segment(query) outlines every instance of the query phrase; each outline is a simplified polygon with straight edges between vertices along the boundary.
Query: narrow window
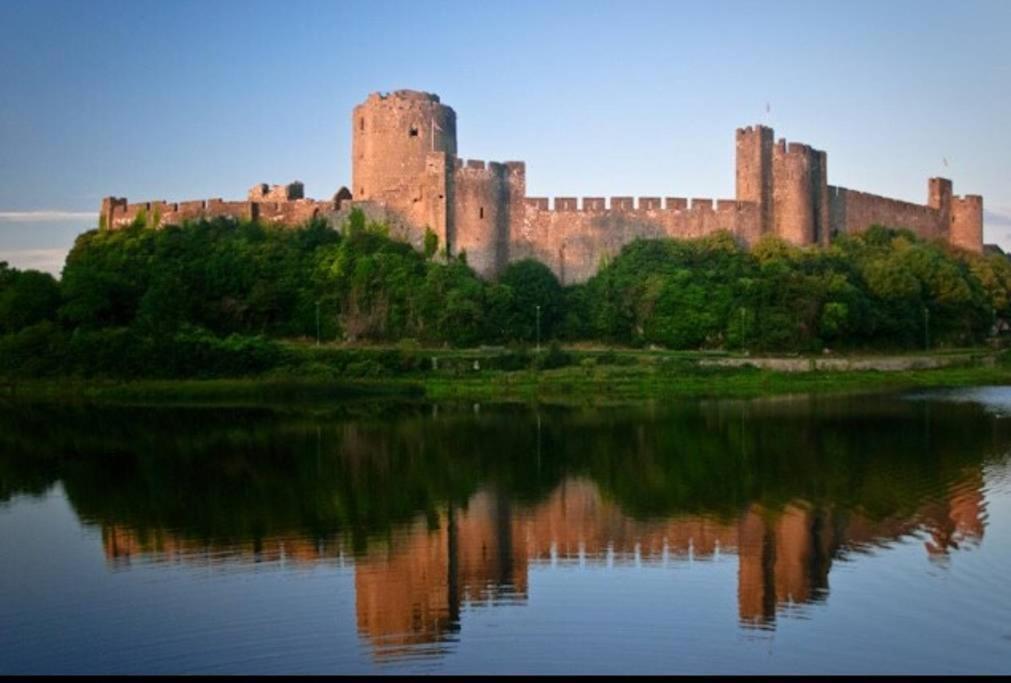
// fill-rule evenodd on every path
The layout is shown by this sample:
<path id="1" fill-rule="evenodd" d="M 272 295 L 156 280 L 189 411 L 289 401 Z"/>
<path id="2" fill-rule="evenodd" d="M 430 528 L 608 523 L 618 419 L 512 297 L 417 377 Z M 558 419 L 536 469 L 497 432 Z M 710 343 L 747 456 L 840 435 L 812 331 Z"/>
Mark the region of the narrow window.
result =
<path id="1" fill-rule="evenodd" d="M 364 117 L 361 117 L 360 120 L 360 130 L 363 131 L 364 131 L 365 127 Z"/>
<path id="2" fill-rule="evenodd" d="M 479 210 L 479 218 L 482 219 L 484 218 L 484 211 L 483 207 L 480 207 Z"/>
<path id="3" fill-rule="evenodd" d="M 409 136 L 412 137 L 417 137 L 418 135 L 418 131 L 417 127 L 412 126 L 409 131 Z"/>

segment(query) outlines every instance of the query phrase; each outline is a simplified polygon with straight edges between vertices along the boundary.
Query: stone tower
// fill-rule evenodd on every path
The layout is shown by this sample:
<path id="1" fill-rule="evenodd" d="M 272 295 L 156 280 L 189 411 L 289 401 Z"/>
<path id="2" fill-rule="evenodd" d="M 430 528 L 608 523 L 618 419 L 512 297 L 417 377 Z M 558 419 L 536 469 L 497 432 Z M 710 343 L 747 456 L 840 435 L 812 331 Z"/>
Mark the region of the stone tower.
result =
<path id="1" fill-rule="evenodd" d="M 448 206 L 451 202 L 449 181 L 457 149 L 455 111 L 440 103 L 438 95 L 410 90 L 399 90 L 389 94 L 372 93 L 365 102 L 355 107 L 352 116 L 352 192 L 354 200 L 381 203 L 390 214 L 387 218 L 393 228 L 417 247 L 422 244 L 425 226 L 436 232 L 442 245 L 446 245 Z"/>
<path id="2" fill-rule="evenodd" d="M 756 204 L 759 208 L 759 222 L 755 234 L 742 235 L 748 243 L 752 243 L 765 234 L 772 231 L 774 226 L 773 209 L 773 190 L 772 153 L 774 132 L 771 128 L 761 125 L 736 130 L 736 201 Z"/>
<path id="3" fill-rule="evenodd" d="M 774 131 L 763 124 L 736 130 L 736 201 L 756 204 L 759 209 L 758 234 L 741 234 L 746 242 L 752 243 L 764 234 L 774 233 L 783 239 L 797 245 L 828 244 L 830 240 L 830 201 L 827 180 L 827 154 L 804 144 L 780 140 L 774 143 Z"/>
<path id="4" fill-rule="evenodd" d="M 827 154 L 802 143 L 788 143 L 781 138 L 773 148 L 773 176 L 774 230 L 782 239 L 799 246 L 814 244 L 828 245 L 829 240 L 829 204 L 827 184 Z"/>
<path id="5" fill-rule="evenodd" d="M 966 195 L 962 197 L 952 197 L 949 242 L 954 246 L 978 253 L 983 253 L 983 198 L 979 195 Z"/>

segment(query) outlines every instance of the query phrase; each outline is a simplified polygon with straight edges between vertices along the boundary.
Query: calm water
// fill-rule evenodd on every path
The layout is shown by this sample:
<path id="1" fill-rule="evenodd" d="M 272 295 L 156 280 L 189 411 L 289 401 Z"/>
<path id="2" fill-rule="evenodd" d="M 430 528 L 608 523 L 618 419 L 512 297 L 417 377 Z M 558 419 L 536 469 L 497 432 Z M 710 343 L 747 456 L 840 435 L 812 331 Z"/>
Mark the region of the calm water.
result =
<path id="1" fill-rule="evenodd" d="M 441 405 L 367 405 L 310 412 L 257 409 L 0 409 L 0 673 L 367 672 L 1011 672 L 1011 387 L 945 393 L 854 399 L 796 399 L 583 409 Z"/>

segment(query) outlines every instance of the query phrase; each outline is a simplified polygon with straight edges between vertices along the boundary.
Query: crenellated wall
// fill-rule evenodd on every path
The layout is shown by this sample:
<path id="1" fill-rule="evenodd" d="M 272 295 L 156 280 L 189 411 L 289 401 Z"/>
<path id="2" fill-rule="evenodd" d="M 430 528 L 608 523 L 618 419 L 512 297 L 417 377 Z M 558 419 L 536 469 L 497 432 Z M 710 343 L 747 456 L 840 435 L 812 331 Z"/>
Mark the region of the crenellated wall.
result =
<path id="1" fill-rule="evenodd" d="M 440 253 L 467 256 L 468 263 L 483 277 L 496 277 L 510 262 L 531 257 L 546 263 L 565 284 L 585 281 L 633 240 L 665 237 L 692 238 L 727 230 L 743 245 L 750 245 L 770 233 L 799 246 L 828 245 L 834 236 L 857 233 L 875 224 L 908 229 L 927 239 L 942 239 L 959 248 L 982 253 L 982 199 L 979 195 L 954 196 L 950 179 L 930 178 L 927 204 L 920 205 L 827 184 L 827 153 L 805 144 L 774 139 L 774 130 L 761 124 L 736 130 L 736 192 L 733 200 L 617 196 L 549 199 L 526 196 L 526 178 L 524 162 L 464 161 L 457 156 L 456 113 L 434 94 L 402 89 L 391 93 L 373 93 L 352 111 L 352 190 L 342 189 L 329 201 L 306 200 L 302 183 L 252 187 L 245 202 L 225 202 L 219 199 L 174 203 L 160 201 L 129 205 L 124 198 L 109 197 L 102 201 L 102 221 L 110 230 L 129 226 L 142 213 L 150 227 L 225 216 L 295 226 L 319 216 L 338 228 L 352 207 L 362 208 L 370 219 L 387 222 L 391 235 L 422 250 L 428 229 L 437 234 Z"/>
<path id="2" fill-rule="evenodd" d="M 300 226 L 317 217 L 326 218 L 341 210 L 343 205 L 351 202 L 338 200 L 320 201 L 309 199 L 299 199 L 287 201 L 224 201 L 220 199 L 196 200 L 179 202 L 153 201 L 129 204 L 125 198 L 108 197 L 102 200 L 101 221 L 108 229 L 121 229 L 129 227 L 140 217 L 146 227 L 156 228 L 204 219 L 225 218 L 236 220 L 256 220 L 294 227 Z"/>
<path id="3" fill-rule="evenodd" d="M 699 237 L 725 230 L 739 236 L 750 235 L 758 231 L 759 217 L 757 204 L 732 200 L 699 199 L 642 197 L 637 202 L 631 197 L 611 197 L 609 206 L 602 197 L 583 198 L 581 207 L 576 198 L 556 198 L 552 207 L 548 199 L 527 197 L 522 219 L 511 236 L 510 249 L 511 260 L 523 258 L 536 258 L 549 266 L 564 284 L 584 281 L 594 274 L 601 263 L 617 255 L 623 246 L 637 239 L 672 237 Z"/>

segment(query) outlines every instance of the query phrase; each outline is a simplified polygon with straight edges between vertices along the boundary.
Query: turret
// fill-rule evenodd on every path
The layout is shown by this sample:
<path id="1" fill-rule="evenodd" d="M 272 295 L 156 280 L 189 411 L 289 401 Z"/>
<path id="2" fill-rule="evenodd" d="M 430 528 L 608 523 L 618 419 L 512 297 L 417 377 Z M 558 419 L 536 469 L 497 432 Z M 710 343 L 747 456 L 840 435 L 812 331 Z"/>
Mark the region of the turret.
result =
<path id="1" fill-rule="evenodd" d="M 117 212 L 125 212 L 127 205 L 127 199 L 110 196 L 102 199 L 100 208 L 99 225 L 100 229 L 113 229 L 115 226 L 115 216 Z"/>
<path id="2" fill-rule="evenodd" d="M 982 254 L 983 248 L 983 198 L 979 195 L 967 195 L 963 197 L 953 197 L 951 201 L 951 208 L 949 241 L 953 246 Z"/>
<path id="3" fill-rule="evenodd" d="M 941 230 L 946 232 L 949 243 L 956 247 L 979 253 L 983 251 L 983 216 L 982 197 L 978 195 L 967 195 L 963 197 L 953 196 L 952 181 L 947 178 L 929 178 L 928 185 L 928 206 L 938 211 L 938 224 Z"/>
<path id="4" fill-rule="evenodd" d="M 400 90 L 389 94 L 374 93 L 354 109 L 352 117 L 352 192 L 354 201 L 371 201 L 381 203 L 395 235 L 410 242 L 419 249 L 423 246 L 426 228 L 433 230 L 439 239 L 440 248 L 447 246 L 451 239 L 451 219 L 448 207 L 452 201 L 451 177 L 457 148 L 455 111 L 441 103 L 437 95 L 418 91 Z"/>
<path id="5" fill-rule="evenodd" d="M 942 224 L 946 226 L 950 223 L 951 204 L 952 196 L 952 181 L 945 178 L 936 177 L 928 179 L 928 206 L 940 212 L 942 219 Z"/>
<path id="6" fill-rule="evenodd" d="M 827 157 L 824 152 L 799 143 L 788 143 L 781 138 L 773 148 L 773 207 L 774 231 L 783 239 L 796 245 L 828 244 L 828 222 Z"/>
<path id="7" fill-rule="evenodd" d="M 441 104 L 438 95 L 410 90 L 401 90 L 388 94 L 372 93 L 364 103 L 354 107 L 352 119 L 352 192 L 355 200 L 383 200 L 394 204 L 414 193 L 418 177 L 425 173 L 427 156 L 434 152 L 444 152 L 451 156 L 456 155 L 456 115 L 452 108 Z"/>
<path id="8" fill-rule="evenodd" d="M 774 132 L 771 128 L 760 125 L 736 130 L 736 201 L 755 203 L 759 208 L 759 229 L 757 234 L 744 236 L 747 241 L 752 242 L 758 239 L 761 235 L 772 231 L 774 226 L 773 211 L 773 188 L 772 155 Z"/>

